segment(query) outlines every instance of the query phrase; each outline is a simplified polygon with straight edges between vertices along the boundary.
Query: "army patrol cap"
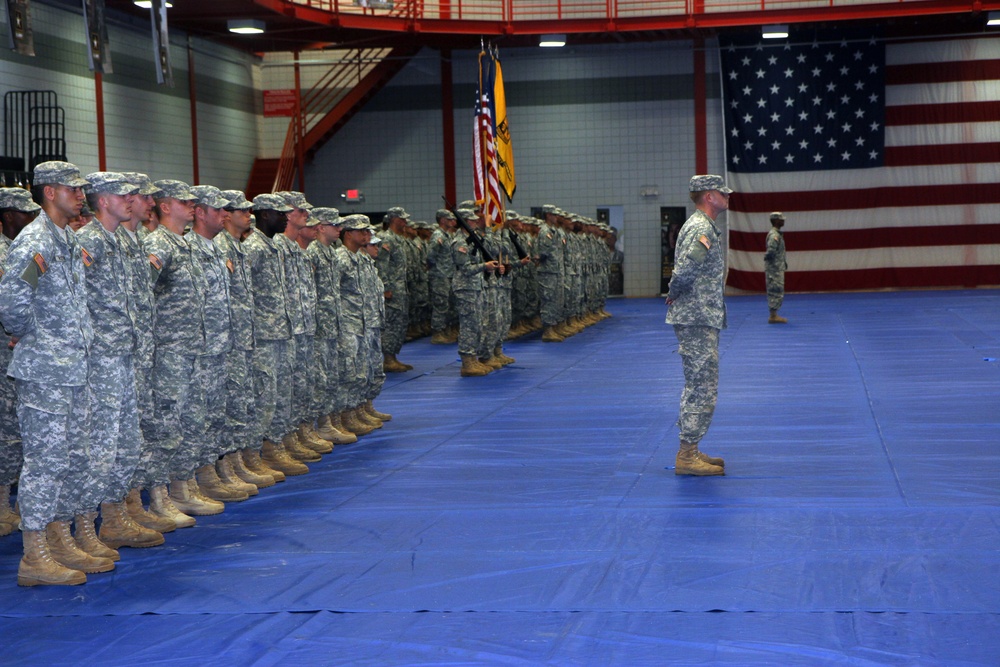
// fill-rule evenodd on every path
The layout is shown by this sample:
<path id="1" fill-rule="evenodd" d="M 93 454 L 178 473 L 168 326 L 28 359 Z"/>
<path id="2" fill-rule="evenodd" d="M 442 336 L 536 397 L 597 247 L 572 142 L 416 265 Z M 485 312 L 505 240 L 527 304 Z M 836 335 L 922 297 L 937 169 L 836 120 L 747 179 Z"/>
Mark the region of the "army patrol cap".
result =
<path id="1" fill-rule="evenodd" d="M 785 220 L 785 215 L 781 212 L 772 212 L 770 215 L 770 220 Z"/>
<path id="2" fill-rule="evenodd" d="M 475 219 L 478 217 L 478 213 L 474 210 L 466 208 L 461 208 L 457 210 L 457 214 L 461 217 L 463 221 L 467 222 Z"/>
<path id="3" fill-rule="evenodd" d="M 352 214 L 340 218 L 341 222 L 342 231 L 371 231 L 370 221 L 367 215 L 360 214 Z"/>
<path id="4" fill-rule="evenodd" d="M 314 207 L 306 199 L 304 193 L 296 191 L 280 191 L 282 192 L 275 193 L 283 198 L 286 204 L 294 208 L 306 210 L 310 210 Z"/>
<path id="5" fill-rule="evenodd" d="M 156 187 L 148 175 L 138 172 L 121 172 L 130 183 L 139 189 L 135 194 L 142 196 L 154 195 L 159 192 L 159 188 Z"/>
<path id="6" fill-rule="evenodd" d="M 342 224 L 338 209 L 330 207 L 317 207 L 312 209 L 311 214 L 314 217 L 310 219 L 310 224 L 313 219 L 317 220 L 317 224 L 323 224 L 337 226 Z"/>
<path id="7" fill-rule="evenodd" d="M 35 165 L 32 182 L 35 185 L 62 185 L 70 187 L 84 187 L 89 184 L 87 180 L 81 177 L 79 168 L 72 163 L 61 161 L 48 161 Z"/>
<path id="8" fill-rule="evenodd" d="M 388 209 L 385 215 L 385 219 L 388 221 L 394 218 L 400 218 L 404 220 L 409 220 L 410 216 L 403 207 L 397 207 L 392 207 Z"/>
<path id="9" fill-rule="evenodd" d="M 230 201 L 223 196 L 220 189 L 214 186 L 208 185 L 198 185 L 190 188 L 191 192 L 197 196 L 196 204 L 205 206 L 216 209 L 223 209 L 229 205 Z"/>
<path id="10" fill-rule="evenodd" d="M 190 186 L 182 181 L 168 179 L 155 181 L 154 184 L 159 190 L 155 197 L 159 199 L 168 198 L 172 198 L 181 201 L 194 201 L 199 198 L 190 190 Z"/>
<path id="11" fill-rule="evenodd" d="M 238 190 L 222 190 L 221 195 L 230 202 L 225 208 L 229 210 L 248 210 L 253 208 L 254 204 L 248 201 L 244 193 Z"/>
<path id="12" fill-rule="evenodd" d="M 724 194 L 729 194 L 735 191 L 726 186 L 722 176 L 708 174 L 710 175 L 696 175 L 691 178 L 689 184 L 689 191 L 694 192 L 716 190 Z"/>
<path id="13" fill-rule="evenodd" d="M 530 217 L 525 217 L 520 219 L 521 224 L 526 224 L 531 226 L 540 227 L 541 222 L 536 218 L 528 216 Z"/>
<path id="14" fill-rule="evenodd" d="M 549 214 L 558 215 L 559 209 L 554 205 L 548 204 L 542 205 L 542 212 L 545 214 Z"/>
<path id="15" fill-rule="evenodd" d="M 446 209 L 438 209 L 435 215 L 435 219 L 438 220 L 441 218 L 445 218 L 450 220 L 454 220 L 455 216 L 450 210 Z"/>
<path id="16" fill-rule="evenodd" d="M 253 202 L 253 208 L 256 210 L 272 210 L 286 213 L 294 209 L 285 203 L 285 199 L 277 194 L 267 193 L 263 193 L 254 197 Z"/>
<path id="17" fill-rule="evenodd" d="M 86 178 L 88 184 L 83 188 L 87 194 L 108 194 L 124 196 L 137 193 L 139 188 L 131 183 L 124 174 L 117 172 L 108 172 L 100 171 L 89 174 Z"/>
<path id="18" fill-rule="evenodd" d="M 26 213 L 36 212 L 42 208 L 32 200 L 30 192 L 22 188 L 16 187 L 4 187 L 0 189 L 0 209 L 10 209 Z"/>
<path id="19" fill-rule="evenodd" d="M 505 216 L 505 220 L 520 220 L 519 214 L 515 211 L 511 210 L 507 210 Z"/>

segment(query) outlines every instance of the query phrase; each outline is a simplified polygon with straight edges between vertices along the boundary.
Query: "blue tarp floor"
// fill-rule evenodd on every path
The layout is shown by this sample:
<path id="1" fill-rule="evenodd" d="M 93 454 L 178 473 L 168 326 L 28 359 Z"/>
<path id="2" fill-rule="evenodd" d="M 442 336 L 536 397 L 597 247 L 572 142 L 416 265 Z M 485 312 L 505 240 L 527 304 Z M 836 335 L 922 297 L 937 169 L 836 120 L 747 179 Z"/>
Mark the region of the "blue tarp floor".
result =
<path id="1" fill-rule="evenodd" d="M 124 550 L 113 573 L 92 575 L 84 587 L 17 588 L 18 536 L 0 537 L 0 664 L 7 665 L 1000 665 L 1000 291 L 793 295 L 786 299 L 787 326 L 769 325 L 763 296 L 730 297 L 730 328 L 721 335 L 720 404 L 702 449 L 727 459 L 726 477 L 676 477 L 672 469 L 677 443 L 676 415 L 682 380 L 675 340 L 661 299 L 611 301 L 611 318 L 560 344 L 542 344 L 537 335 L 505 346 L 518 363 L 483 378 L 461 378 L 454 348 L 413 341 L 399 355 L 416 370 L 390 377 L 376 406 L 394 417 L 384 428 L 324 457 L 308 475 L 292 478 L 191 528 L 173 532 L 159 549 Z"/>

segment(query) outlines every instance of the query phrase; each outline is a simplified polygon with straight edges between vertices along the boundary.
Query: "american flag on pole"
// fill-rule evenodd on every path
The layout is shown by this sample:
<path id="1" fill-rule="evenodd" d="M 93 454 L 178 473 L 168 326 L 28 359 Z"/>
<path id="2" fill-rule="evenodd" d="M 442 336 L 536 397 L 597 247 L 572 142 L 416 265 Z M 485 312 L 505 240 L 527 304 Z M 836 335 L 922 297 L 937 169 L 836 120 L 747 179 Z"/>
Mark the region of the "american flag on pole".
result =
<path id="1" fill-rule="evenodd" d="M 484 51 L 479 54 L 480 77 L 477 104 L 477 135 L 474 141 L 477 145 L 474 149 L 474 169 L 478 172 L 474 175 L 476 202 L 482 204 L 487 227 L 494 228 L 503 225 L 503 208 L 497 164 L 494 94 L 496 70 L 494 58 Z M 479 190 L 484 187 L 484 191 Z"/>
<path id="2" fill-rule="evenodd" d="M 763 291 L 763 254 L 769 211 L 783 211 L 788 219 L 785 229 L 789 265 L 785 288 L 795 291 L 1000 284 L 1000 38 L 989 36 L 901 42 L 884 41 L 879 35 L 793 35 L 785 42 L 722 43 L 720 47 L 729 185 L 735 189 L 727 217 L 730 230 L 730 286 Z"/>

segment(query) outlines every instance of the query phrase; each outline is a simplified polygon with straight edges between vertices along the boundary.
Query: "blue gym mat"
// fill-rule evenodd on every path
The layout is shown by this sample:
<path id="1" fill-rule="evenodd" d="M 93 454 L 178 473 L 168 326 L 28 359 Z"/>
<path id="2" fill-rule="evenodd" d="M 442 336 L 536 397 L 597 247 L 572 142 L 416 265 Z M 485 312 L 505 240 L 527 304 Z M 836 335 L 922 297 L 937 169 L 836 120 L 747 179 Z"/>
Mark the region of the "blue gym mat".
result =
<path id="1" fill-rule="evenodd" d="M 612 301 L 612 317 L 559 344 L 543 344 L 536 335 L 505 346 L 518 362 L 484 378 L 461 378 L 454 347 L 409 342 L 399 356 L 416 369 L 390 377 L 376 407 L 395 417 L 384 428 L 324 457 L 307 476 L 294 477 L 195 526 L 168 534 L 164 547 L 123 551 L 115 572 L 93 575 L 84 587 L 17 588 L 18 535 L 0 538 L 0 663 L 15 665 L 333 665 L 655 665 L 999 665 L 1000 658 L 1000 291 L 976 291 L 788 296 L 785 325 L 769 325 L 763 296 L 729 297 L 730 328 L 721 335 L 720 404 L 702 449 L 727 460 L 725 478 L 676 477 L 672 470 L 677 444 L 676 413 L 683 378 L 661 299 Z"/>

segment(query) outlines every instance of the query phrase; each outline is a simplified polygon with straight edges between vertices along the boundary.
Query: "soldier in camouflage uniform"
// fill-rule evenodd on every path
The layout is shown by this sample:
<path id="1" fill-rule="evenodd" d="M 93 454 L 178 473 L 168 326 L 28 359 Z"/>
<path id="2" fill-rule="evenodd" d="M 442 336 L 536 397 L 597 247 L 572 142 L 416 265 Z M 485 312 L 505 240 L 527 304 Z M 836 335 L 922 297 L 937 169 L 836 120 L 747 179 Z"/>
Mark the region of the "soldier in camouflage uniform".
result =
<path id="1" fill-rule="evenodd" d="M 481 376 L 492 372 L 492 368 L 481 363 L 478 357 L 483 337 L 484 310 L 485 304 L 484 288 L 485 276 L 496 272 L 499 266 L 496 260 L 487 261 L 463 232 L 455 234 L 452 244 L 452 261 L 455 267 L 453 285 L 459 317 L 458 351 L 462 361 L 461 376 Z M 461 208 L 457 212 L 475 233 L 483 228 L 484 222 L 481 216 L 473 210 Z"/>
<path id="2" fill-rule="evenodd" d="M 680 447 L 676 458 L 675 475 L 724 475 L 724 460 L 699 452 L 699 444 L 710 426 L 717 399 L 719 362 L 718 357 L 719 333 L 727 326 L 724 296 L 724 278 L 725 262 L 719 230 L 714 220 L 727 209 L 731 189 L 726 187 L 722 177 L 715 175 L 696 175 L 691 178 L 689 188 L 696 210 L 681 227 L 676 247 L 674 268 L 666 301 L 669 308 L 666 321 L 673 325 L 683 366 L 685 385 L 681 398 L 678 424 L 680 428 Z"/>
<path id="3" fill-rule="evenodd" d="M 10 506 L 10 486 L 18 480 L 23 458 L 16 406 L 17 400 L 13 380 L 5 374 L 12 357 L 11 339 L 0 326 L 0 369 L 4 369 L 4 376 L 0 378 L 0 536 L 7 535 L 18 529 L 20 517 Z M 0 217 L 3 233 L 0 237 L 0 278 L 3 274 L 3 267 L 12 240 L 36 217 L 42 208 L 32 200 L 29 192 L 21 188 L 0 188 Z"/>
<path id="4" fill-rule="evenodd" d="M 431 308 L 431 327 L 432 333 L 431 344 L 445 344 L 456 343 L 458 333 L 454 329 L 457 321 L 454 304 L 454 296 L 451 285 L 454 272 L 454 264 L 451 257 L 451 244 L 455 233 L 456 225 L 454 215 L 446 209 L 439 209 L 436 214 L 437 226 L 433 231 L 427 243 L 427 250 L 429 299 Z"/>
<path id="5" fill-rule="evenodd" d="M 202 493 L 194 477 L 194 469 L 199 457 L 205 430 L 206 402 L 203 385 L 197 380 L 199 352 L 206 348 L 205 310 L 205 279 L 201 263 L 193 256 L 190 243 L 183 237 L 186 227 L 193 222 L 196 196 L 185 182 L 174 180 L 161 180 L 154 183 L 160 190 L 154 197 L 160 218 L 160 225 L 143 239 L 143 250 L 147 254 L 154 297 L 154 365 L 152 379 L 154 409 L 152 418 L 144 426 L 144 434 L 152 452 L 148 472 L 152 481 L 150 509 L 153 513 L 171 518 L 177 523 L 190 523 L 190 515 L 200 516 L 216 514 L 224 511 L 224 504 L 209 498 Z M 170 484 L 169 498 L 164 490 L 168 480 Z"/>
<path id="6" fill-rule="evenodd" d="M 782 229 L 785 221 L 785 215 L 780 212 L 772 212 L 770 216 L 771 227 L 766 238 L 766 250 L 764 258 L 765 270 L 765 277 L 769 310 L 769 323 L 787 323 L 787 319 L 777 314 L 782 305 L 784 294 L 784 276 L 787 266 L 785 246 Z"/>
<path id="7" fill-rule="evenodd" d="M 88 356 L 94 335 L 87 306 L 83 253 L 74 233 L 67 229 L 69 219 L 78 215 L 84 201 L 83 186 L 87 184 L 74 165 L 64 162 L 43 162 L 34 169 L 33 196 L 43 209 L 36 219 L 22 230 L 8 252 L 0 285 L 0 321 L 16 343 L 7 374 L 15 380 L 23 454 L 23 464 L 18 487 L 24 555 L 18 569 L 18 585 L 75 585 L 87 581 L 82 568 L 114 566 L 109 559 L 97 559 L 68 544 L 69 521 L 83 510 L 80 494 L 69 485 L 73 471 L 86 466 L 89 447 L 90 409 Z M 56 522 L 60 540 L 50 545 L 46 527 Z"/>
<path id="8" fill-rule="evenodd" d="M 116 560 L 115 549 L 125 546 L 138 548 L 156 546 L 164 542 L 163 534 L 137 524 L 127 512 L 125 502 L 143 449 L 137 402 L 134 357 L 138 338 L 134 296 L 130 289 L 126 259 L 116 233 L 121 223 L 132 219 L 132 201 L 139 190 L 124 174 L 113 172 L 95 172 L 87 176 L 89 185 L 84 187 L 89 205 L 97 217 L 77 233 L 83 251 L 89 311 L 95 335 L 90 353 L 89 382 L 92 392 L 90 462 L 86 470 L 77 470 L 79 487 L 88 489 L 84 504 L 88 510 L 100 504 L 102 518 L 99 539 L 108 549 L 89 550 L 95 555 Z M 77 518 L 77 532 L 89 532 L 97 513 L 89 511 Z"/>
<path id="9" fill-rule="evenodd" d="M 563 305 L 564 301 L 563 282 L 566 243 L 565 234 L 558 222 L 557 209 L 554 205 L 547 204 L 542 207 L 546 219 L 540 228 L 534 248 L 541 323 L 543 330 L 542 340 L 546 342 L 562 342 L 566 337 L 557 329 L 563 320 Z"/>
<path id="10" fill-rule="evenodd" d="M 144 222 L 148 220 L 155 205 L 153 197 L 159 190 L 145 173 L 123 172 L 126 179 L 139 190 L 132 196 L 131 217 L 116 228 L 115 234 L 125 266 L 126 282 L 132 305 L 133 320 L 136 333 L 136 348 L 132 357 L 135 370 L 137 401 L 140 429 L 141 451 L 126 498 L 126 509 L 135 523 L 161 533 L 171 532 L 177 528 L 194 525 L 193 518 L 180 519 L 180 514 L 175 515 L 179 523 L 169 517 L 157 515 L 146 510 L 142 503 L 141 489 L 154 487 L 148 471 L 153 451 L 144 437 L 145 427 L 153 414 L 153 404 L 151 378 L 154 361 L 153 314 L 154 304 L 149 263 L 138 234 Z"/>
<path id="11" fill-rule="evenodd" d="M 225 190 L 220 193 L 229 203 L 225 208 L 227 214 L 223 221 L 223 230 L 212 239 L 223 257 L 229 278 L 229 300 L 232 346 L 226 357 L 226 425 L 223 457 L 216 464 L 219 479 L 233 487 L 238 479 L 258 489 L 273 486 L 276 481 L 270 472 L 252 470 L 259 458 L 262 439 L 256 412 L 256 401 L 253 378 L 253 357 L 255 330 L 253 314 L 254 298 L 249 262 L 241 240 L 250 229 L 252 203 L 247 200 L 244 193 L 238 190 Z"/>
<path id="12" fill-rule="evenodd" d="M 365 295 L 363 302 L 369 351 L 367 380 L 361 393 L 362 402 L 355 413 L 359 420 L 376 429 L 383 426 L 382 413 L 376 413 L 372 407 L 373 400 L 381 393 L 386 376 L 383 365 L 384 355 L 381 347 L 386 316 L 384 293 L 385 287 L 378 274 L 376 263 L 381 248 L 384 242 L 377 236 L 378 230 L 372 226 L 368 242 L 364 248 L 364 255 L 360 264 L 362 289 Z"/>
<path id="13" fill-rule="evenodd" d="M 251 453 L 247 462 L 253 472 L 271 474 L 275 481 L 283 481 L 286 475 L 301 475 L 309 472 L 308 467 L 292 457 L 283 444 L 289 436 L 294 437 L 296 426 L 292 416 L 292 376 L 295 364 L 295 344 L 290 316 L 289 291 L 286 285 L 286 255 L 278 247 L 274 239 L 282 236 L 287 223 L 286 216 L 293 209 L 277 194 L 260 194 L 253 199 L 256 227 L 242 243 L 249 264 L 254 296 L 253 303 L 255 342 L 253 357 L 256 410 L 263 442 L 260 458 Z"/>
<path id="14" fill-rule="evenodd" d="M 386 317 L 381 344 L 384 355 L 384 372 L 404 372 L 412 370 L 412 366 L 401 362 L 396 358 L 404 341 L 408 323 L 409 301 L 406 278 L 407 274 L 407 260 L 403 230 L 410 215 L 401 207 L 392 207 L 385 213 L 381 235 L 381 245 L 376 262 L 379 277 L 385 286 L 384 299 L 386 306 Z"/>
<path id="15" fill-rule="evenodd" d="M 378 318 L 371 301 L 378 296 L 371 293 L 371 261 L 366 249 L 371 238 L 371 228 L 368 216 L 353 214 L 341 218 L 342 227 L 341 238 L 343 243 L 335 253 L 340 278 L 341 314 L 341 328 L 338 340 L 339 388 L 339 402 L 344 408 L 340 416 L 340 425 L 357 436 L 368 434 L 376 427 L 363 408 L 366 392 L 373 378 L 373 371 L 370 360 L 377 351 L 376 343 L 380 329 Z"/>
<path id="16" fill-rule="evenodd" d="M 304 248 L 308 243 L 305 230 L 313 207 L 300 191 L 277 192 L 293 210 L 288 212 L 285 231 L 272 239 L 284 258 L 288 313 L 291 320 L 296 355 L 293 376 L 292 416 L 298 429 L 284 440 L 285 449 L 295 458 L 304 462 L 320 461 L 322 454 L 332 451 L 331 443 L 319 437 L 313 425 L 321 415 L 314 413 L 313 391 L 314 387 L 313 360 L 316 325 L 316 288 L 312 264 L 305 255 Z"/>
<path id="17" fill-rule="evenodd" d="M 191 464 L 201 493 L 210 498 L 222 502 L 240 502 L 257 493 L 257 488 L 232 474 L 219 475 L 217 467 L 222 457 L 229 452 L 231 444 L 228 428 L 228 382 L 227 363 L 232 347 L 232 329 L 230 295 L 230 273 L 225 254 L 213 240 L 222 232 L 229 214 L 225 209 L 230 203 L 215 186 L 199 185 L 190 188 L 196 199 L 192 231 L 184 237 L 190 247 L 193 261 L 199 266 L 202 279 L 200 287 L 204 300 L 205 347 L 199 351 L 195 367 L 196 380 L 202 385 L 205 398 L 205 420 L 203 433 Z"/>

